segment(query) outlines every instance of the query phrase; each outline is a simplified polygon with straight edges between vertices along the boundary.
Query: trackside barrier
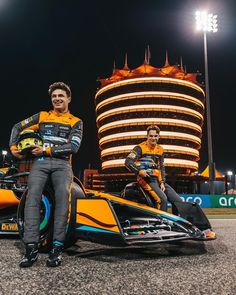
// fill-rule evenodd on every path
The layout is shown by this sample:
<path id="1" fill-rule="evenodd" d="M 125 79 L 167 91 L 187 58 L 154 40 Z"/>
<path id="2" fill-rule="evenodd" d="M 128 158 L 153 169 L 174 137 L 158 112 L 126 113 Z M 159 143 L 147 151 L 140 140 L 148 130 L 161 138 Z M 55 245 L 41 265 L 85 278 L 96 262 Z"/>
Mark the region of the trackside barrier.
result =
<path id="1" fill-rule="evenodd" d="M 183 201 L 199 203 L 197 204 L 202 208 L 236 208 L 236 195 L 211 195 L 193 194 L 179 194 L 181 198 Z"/>

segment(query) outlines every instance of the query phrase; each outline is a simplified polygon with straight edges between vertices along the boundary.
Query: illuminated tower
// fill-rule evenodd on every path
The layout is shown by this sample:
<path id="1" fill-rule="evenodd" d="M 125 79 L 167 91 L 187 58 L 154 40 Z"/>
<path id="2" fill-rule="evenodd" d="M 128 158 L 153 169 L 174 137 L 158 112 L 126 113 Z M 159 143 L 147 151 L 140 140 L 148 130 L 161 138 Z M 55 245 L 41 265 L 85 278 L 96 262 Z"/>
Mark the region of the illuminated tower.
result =
<path id="1" fill-rule="evenodd" d="M 161 130 L 159 144 L 164 148 L 165 154 L 165 161 L 166 171 L 169 175 L 173 174 L 188 175 L 198 170 L 199 150 L 201 146 L 201 142 L 204 108 L 205 95 L 201 85 L 197 81 L 195 73 L 188 73 L 183 69 L 182 62 L 180 66 L 175 65 L 173 66 L 169 65 L 167 53 L 166 58 L 165 65 L 161 68 L 152 67 L 149 63 L 149 59 L 145 57 L 144 63 L 140 66 L 132 70 L 128 66 L 126 57 L 124 69 L 114 69 L 112 75 L 108 78 L 99 80 L 101 84 L 101 88 L 97 91 L 95 99 L 99 142 L 101 152 L 102 168 L 103 173 L 114 174 L 127 173 L 127 169 L 124 165 L 124 160 L 133 147 L 146 139 L 146 129 L 148 125 L 155 124 L 159 126 Z"/>

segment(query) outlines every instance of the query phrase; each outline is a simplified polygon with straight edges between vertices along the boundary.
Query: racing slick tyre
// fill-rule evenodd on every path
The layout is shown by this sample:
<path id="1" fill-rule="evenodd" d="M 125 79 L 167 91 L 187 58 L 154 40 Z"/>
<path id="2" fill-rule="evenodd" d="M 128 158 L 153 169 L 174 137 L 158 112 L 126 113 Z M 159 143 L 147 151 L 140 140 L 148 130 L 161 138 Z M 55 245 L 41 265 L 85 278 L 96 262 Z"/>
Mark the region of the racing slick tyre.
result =
<path id="1" fill-rule="evenodd" d="M 40 212 L 40 229 L 39 248 L 39 252 L 44 253 L 45 253 L 49 252 L 52 247 L 53 230 L 54 210 L 55 206 L 54 193 L 52 189 L 49 185 L 46 185 L 42 195 L 41 201 Z M 22 239 L 23 239 L 24 229 L 24 211 L 27 193 L 27 188 L 20 201 L 20 203 L 18 207 L 17 215 L 17 219 L 19 234 L 21 238 Z"/>
<path id="2" fill-rule="evenodd" d="M 71 247 L 74 243 L 75 244 L 78 239 L 76 236 L 76 209 L 77 199 L 80 198 L 85 198 L 86 196 L 86 194 L 81 183 L 78 179 L 74 177 L 74 181 L 75 180 L 72 184 L 71 196 L 70 213 L 69 220 L 67 226 L 67 232 L 66 237 L 64 249 Z"/>

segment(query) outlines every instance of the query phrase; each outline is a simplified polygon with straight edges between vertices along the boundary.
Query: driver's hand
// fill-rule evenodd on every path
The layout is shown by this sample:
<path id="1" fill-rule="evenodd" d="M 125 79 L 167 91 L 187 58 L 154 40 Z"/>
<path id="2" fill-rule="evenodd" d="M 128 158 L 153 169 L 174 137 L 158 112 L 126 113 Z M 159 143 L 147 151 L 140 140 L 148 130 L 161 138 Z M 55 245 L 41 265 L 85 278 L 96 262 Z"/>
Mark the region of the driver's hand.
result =
<path id="1" fill-rule="evenodd" d="M 150 176 L 147 172 L 146 170 L 140 170 L 139 172 L 139 176 L 143 178 L 147 177 L 151 177 Z"/>
<path id="2" fill-rule="evenodd" d="M 161 190 L 164 192 L 166 188 L 165 189 L 165 185 L 163 181 L 160 185 Z"/>
<path id="3" fill-rule="evenodd" d="M 38 145 L 35 145 L 33 150 L 30 152 L 35 156 L 42 156 L 43 154 L 43 147 Z"/>
<path id="4" fill-rule="evenodd" d="M 26 156 L 21 154 L 21 150 L 12 150 L 11 152 L 13 156 L 19 159 L 22 159 Z"/>

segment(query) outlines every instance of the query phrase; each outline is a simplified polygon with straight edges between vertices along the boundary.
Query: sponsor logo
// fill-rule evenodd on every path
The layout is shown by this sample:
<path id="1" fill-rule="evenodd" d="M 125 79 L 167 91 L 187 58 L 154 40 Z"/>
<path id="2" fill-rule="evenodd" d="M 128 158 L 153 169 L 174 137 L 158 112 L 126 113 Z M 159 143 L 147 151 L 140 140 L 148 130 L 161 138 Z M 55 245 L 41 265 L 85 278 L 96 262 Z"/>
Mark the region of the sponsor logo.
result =
<path id="1" fill-rule="evenodd" d="M 202 195 L 186 194 L 181 194 L 180 196 L 182 200 L 186 202 L 197 203 L 200 207 L 205 208 L 210 208 L 212 207 L 211 203 L 211 199 L 209 195 Z"/>
<path id="2" fill-rule="evenodd" d="M 188 202 L 192 202 L 196 203 L 203 208 L 223 208 L 221 207 L 230 208 L 236 208 L 236 195 L 201 195 L 195 194 L 197 195 L 191 194 L 181 194 L 180 196 L 183 201 Z"/>
<path id="3" fill-rule="evenodd" d="M 219 202 L 220 206 L 225 207 L 235 207 L 236 205 L 236 196 L 231 196 L 233 197 L 221 197 L 219 198 Z"/>
<path id="4" fill-rule="evenodd" d="M 192 202 L 197 203 L 200 207 L 202 203 L 202 199 L 198 196 L 189 196 L 185 198 L 183 197 L 181 197 L 182 200 L 186 202 Z"/>
<path id="5" fill-rule="evenodd" d="M 18 231 L 18 225 L 15 223 L 2 223 L 1 226 L 1 230 L 4 231 Z"/>
<path id="6" fill-rule="evenodd" d="M 63 126 L 59 126 L 59 129 L 65 130 L 69 130 L 71 128 L 69 127 Z"/>
<path id="7" fill-rule="evenodd" d="M 52 130 L 48 129 L 50 130 L 45 130 L 44 133 L 44 135 L 51 135 L 52 134 Z"/>

